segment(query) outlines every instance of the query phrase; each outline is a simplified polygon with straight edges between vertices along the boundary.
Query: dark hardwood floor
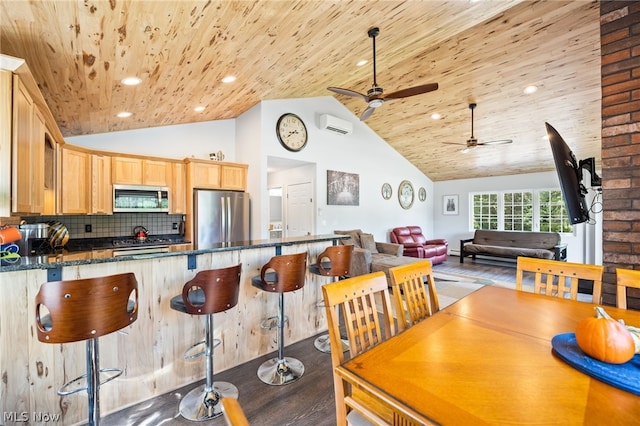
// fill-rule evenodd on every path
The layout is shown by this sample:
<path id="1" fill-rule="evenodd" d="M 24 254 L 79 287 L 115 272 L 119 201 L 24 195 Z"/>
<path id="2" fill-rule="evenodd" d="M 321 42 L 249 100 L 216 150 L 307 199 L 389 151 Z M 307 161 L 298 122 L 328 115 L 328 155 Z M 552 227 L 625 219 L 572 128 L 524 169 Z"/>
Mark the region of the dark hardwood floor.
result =
<path id="1" fill-rule="evenodd" d="M 295 357 L 302 361 L 305 367 L 305 373 L 297 382 L 283 386 L 270 386 L 261 382 L 256 374 L 259 365 L 265 360 L 273 357 L 275 353 L 251 361 L 228 370 L 214 374 L 214 381 L 227 381 L 233 383 L 239 390 L 239 401 L 252 425 L 261 426 L 307 425 L 311 426 L 336 425 L 330 355 L 317 351 L 314 346 L 313 337 L 285 347 L 285 356 Z M 181 417 L 178 410 L 180 400 L 188 391 L 205 382 L 203 380 L 174 391 L 108 415 L 104 416 L 101 423 L 110 426 L 142 425 L 147 426 L 170 425 L 192 425 L 196 424 Z M 450 257 L 447 261 L 434 267 L 434 271 L 474 276 L 508 282 L 515 282 L 515 262 L 465 259 L 465 264 L 459 264 L 459 257 Z M 220 417 L 203 424 L 225 426 L 224 418 Z"/>

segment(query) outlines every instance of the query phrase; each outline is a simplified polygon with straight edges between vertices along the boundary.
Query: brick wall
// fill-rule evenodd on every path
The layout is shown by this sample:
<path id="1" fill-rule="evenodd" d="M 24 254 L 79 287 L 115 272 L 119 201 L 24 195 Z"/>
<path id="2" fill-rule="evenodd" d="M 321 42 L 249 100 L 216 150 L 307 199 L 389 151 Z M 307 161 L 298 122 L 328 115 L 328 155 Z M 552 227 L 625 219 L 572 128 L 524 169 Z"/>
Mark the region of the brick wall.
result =
<path id="1" fill-rule="evenodd" d="M 603 288 L 603 304 L 615 305 L 615 268 L 640 269 L 640 1 L 604 1 L 600 3 L 601 26 L 602 130 L 603 235 L 603 262 L 605 269 Z M 628 307 L 640 310 L 640 291 L 628 291 Z"/>

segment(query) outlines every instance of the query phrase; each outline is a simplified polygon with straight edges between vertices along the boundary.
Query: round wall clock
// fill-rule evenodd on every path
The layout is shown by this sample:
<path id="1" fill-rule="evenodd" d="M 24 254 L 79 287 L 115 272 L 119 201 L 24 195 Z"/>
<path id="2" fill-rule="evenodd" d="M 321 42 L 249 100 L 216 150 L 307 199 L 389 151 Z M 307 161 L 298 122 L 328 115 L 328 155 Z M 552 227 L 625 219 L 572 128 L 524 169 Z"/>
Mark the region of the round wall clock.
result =
<path id="1" fill-rule="evenodd" d="M 301 118 L 294 114 L 290 113 L 283 114 L 278 120 L 276 127 L 276 132 L 278 139 L 284 148 L 290 151 L 295 152 L 299 151 L 306 146 L 308 137 L 306 127 Z"/>
<path id="2" fill-rule="evenodd" d="M 386 200 L 390 199 L 392 195 L 392 188 L 390 184 L 388 183 L 384 183 L 382 186 L 381 191 L 382 197 Z"/>
<path id="3" fill-rule="evenodd" d="M 421 202 L 424 202 L 426 199 L 426 191 L 424 187 L 420 187 L 422 188 L 419 188 L 418 197 Z"/>
<path id="4" fill-rule="evenodd" d="M 405 180 L 400 183 L 398 190 L 398 198 L 400 206 L 405 209 L 409 209 L 412 205 L 414 201 L 414 190 L 412 184 L 407 180 Z"/>

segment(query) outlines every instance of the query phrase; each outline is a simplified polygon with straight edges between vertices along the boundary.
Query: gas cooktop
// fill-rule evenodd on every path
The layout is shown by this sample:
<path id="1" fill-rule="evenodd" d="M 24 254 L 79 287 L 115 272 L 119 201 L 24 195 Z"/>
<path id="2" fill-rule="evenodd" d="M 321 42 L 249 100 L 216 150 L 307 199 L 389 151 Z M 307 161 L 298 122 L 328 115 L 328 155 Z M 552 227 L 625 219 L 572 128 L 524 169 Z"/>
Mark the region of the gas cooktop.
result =
<path id="1" fill-rule="evenodd" d="M 175 239 L 166 238 L 158 237 L 149 237 L 143 241 L 134 238 L 128 239 L 119 239 L 112 242 L 113 247 L 125 247 L 137 246 L 160 245 L 175 244 L 183 242 Z"/>

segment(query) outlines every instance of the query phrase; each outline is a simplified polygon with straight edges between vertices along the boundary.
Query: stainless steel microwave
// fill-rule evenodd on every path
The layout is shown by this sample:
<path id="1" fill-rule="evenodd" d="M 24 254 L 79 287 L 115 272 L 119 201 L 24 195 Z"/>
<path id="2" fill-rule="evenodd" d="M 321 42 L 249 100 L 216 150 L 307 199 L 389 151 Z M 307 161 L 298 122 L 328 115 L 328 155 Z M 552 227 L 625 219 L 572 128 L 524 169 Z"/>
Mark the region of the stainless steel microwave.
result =
<path id="1" fill-rule="evenodd" d="M 163 187 L 136 185 L 113 185 L 113 212 L 169 212 L 169 188 Z"/>

